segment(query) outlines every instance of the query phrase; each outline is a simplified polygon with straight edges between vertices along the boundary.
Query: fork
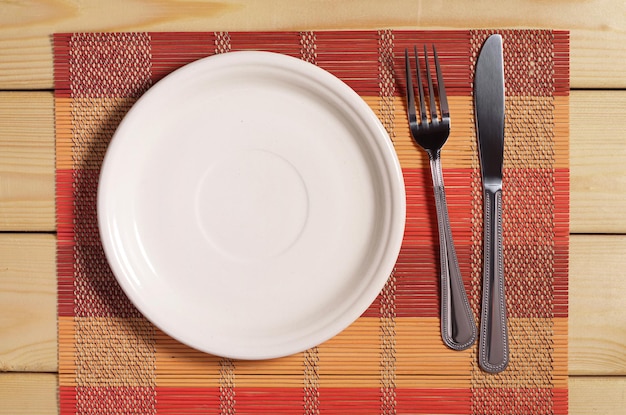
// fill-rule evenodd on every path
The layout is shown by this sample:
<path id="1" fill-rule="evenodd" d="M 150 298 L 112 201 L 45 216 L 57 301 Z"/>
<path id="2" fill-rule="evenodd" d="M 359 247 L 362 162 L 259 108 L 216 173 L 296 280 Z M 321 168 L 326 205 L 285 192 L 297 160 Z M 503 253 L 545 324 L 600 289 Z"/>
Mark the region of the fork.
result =
<path id="1" fill-rule="evenodd" d="M 426 103 L 417 47 L 414 47 L 418 91 L 419 95 L 419 122 L 416 113 L 415 93 L 412 80 L 412 73 L 408 49 L 405 49 L 405 58 L 408 120 L 411 134 L 416 143 L 424 149 L 428 155 L 433 183 L 439 235 L 440 254 L 441 314 L 441 335 L 445 344 L 453 350 L 465 350 L 476 341 L 477 332 L 472 312 L 466 294 L 453 241 L 446 199 L 440 155 L 443 146 L 449 137 L 450 129 L 450 116 L 443 78 L 436 49 L 433 44 L 433 53 L 436 72 L 439 103 L 441 117 L 438 116 L 437 105 L 429 63 L 427 46 L 424 46 L 424 57 L 428 88 L 430 117 L 426 109 Z"/>

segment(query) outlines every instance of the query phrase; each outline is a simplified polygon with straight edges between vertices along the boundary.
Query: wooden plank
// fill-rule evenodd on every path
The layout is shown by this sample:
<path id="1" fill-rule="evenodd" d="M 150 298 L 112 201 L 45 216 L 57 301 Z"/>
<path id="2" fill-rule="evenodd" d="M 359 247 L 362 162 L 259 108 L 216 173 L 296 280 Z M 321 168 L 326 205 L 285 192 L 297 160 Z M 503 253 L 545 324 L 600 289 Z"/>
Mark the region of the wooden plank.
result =
<path id="1" fill-rule="evenodd" d="M 382 2 L 375 0 L 338 2 L 331 4 L 322 0 L 295 3 L 291 0 L 269 0 L 202 2 L 183 0 L 168 3 L 158 0 L 125 0 L 66 2 L 55 0 L 34 0 L 27 2 L 4 2 L 0 19 L 0 89 L 52 89 L 53 80 L 51 34 L 58 32 L 95 31 L 158 31 L 295 30 L 404 28 L 439 29 L 498 28 L 546 28 L 571 30 L 571 78 L 573 87 L 587 88 L 626 87 L 626 50 L 623 46 L 626 42 L 626 3 L 616 0 L 595 0 L 564 6 L 559 2 L 520 0 L 509 2 L 508 7 L 477 7 L 471 2 L 460 0 L 445 2 L 417 2 L 413 0 L 397 0 Z"/>
<path id="2" fill-rule="evenodd" d="M 576 375 L 626 375 L 626 315 L 623 311 L 623 300 L 626 296 L 626 235 L 572 235 L 571 240 L 570 275 L 569 373 Z M 0 259 L 7 269 L 0 280 L 0 313 L 3 317 L 0 327 L 0 370 L 31 371 L 57 371 L 55 287 L 55 262 L 54 239 L 51 235 L 32 234 L 28 235 L 0 235 Z"/>
<path id="3" fill-rule="evenodd" d="M 46 234 L 0 234 L 0 317 L 0 371 L 26 371 L 49 372 L 57 371 L 56 293 L 55 236 Z"/>
<path id="4" fill-rule="evenodd" d="M 569 405 L 570 415 L 590 415 L 594 414 L 603 415 L 624 415 L 626 408 L 626 377 L 569 377 Z"/>
<path id="5" fill-rule="evenodd" d="M 48 373 L 0 373 L 0 415 L 55 415 L 59 413 L 58 407 L 57 388 L 57 375 Z"/>
<path id="6" fill-rule="evenodd" d="M 575 375 L 626 375 L 626 314 L 624 310 L 624 300 L 626 296 L 626 235 L 576 235 L 571 237 L 570 250 L 570 288 L 569 373 Z"/>
<path id="7" fill-rule="evenodd" d="M 54 107 L 52 94 L 45 92 L 0 92 L 0 231 L 55 231 L 54 202 Z"/>
<path id="8" fill-rule="evenodd" d="M 626 119 L 621 113 L 626 106 L 626 91 L 572 91 L 570 102 L 571 233 L 626 233 L 626 215 L 621 214 L 626 210 L 626 163 Z M 54 208 L 54 137 L 53 98 L 52 93 L 40 92 L 0 92 L 0 181 L 0 230 L 22 230 L 49 231 L 55 229 Z"/>
<path id="9" fill-rule="evenodd" d="M 624 212 L 626 207 L 626 119 L 623 114 L 626 103 L 626 91 L 572 91 L 570 103 L 570 123 L 571 233 L 626 233 L 626 216 Z"/>
<path id="10" fill-rule="evenodd" d="M 0 415 L 37 415 L 58 414 L 57 379 L 57 374 L 9 373 L 0 373 Z M 623 415 L 626 404 L 626 377 L 569 377 L 569 411 L 571 415 L 588 415 L 592 414 L 607 415 Z"/>

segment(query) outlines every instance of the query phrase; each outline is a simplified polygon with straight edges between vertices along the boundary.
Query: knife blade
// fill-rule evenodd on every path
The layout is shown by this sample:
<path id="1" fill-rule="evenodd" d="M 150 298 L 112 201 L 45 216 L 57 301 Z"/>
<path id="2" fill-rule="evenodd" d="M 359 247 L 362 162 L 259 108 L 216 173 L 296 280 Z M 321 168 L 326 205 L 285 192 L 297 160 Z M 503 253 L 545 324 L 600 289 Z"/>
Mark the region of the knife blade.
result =
<path id="1" fill-rule="evenodd" d="M 490 36 L 483 44 L 476 63 L 474 83 L 474 100 L 477 136 L 483 187 L 484 221 L 484 252 L 483 285 L 480 338 L 479 345 L 479 364 L 483 370 L 492 373 L 498 373 L 505 369 L 509 360 L 509 353 L 506 304 L 504 286 L 502 215 L 502 185 L 504 149 L 505 101 L 504 71 L 502 39 L 501 35 L 496 34 Z"/>

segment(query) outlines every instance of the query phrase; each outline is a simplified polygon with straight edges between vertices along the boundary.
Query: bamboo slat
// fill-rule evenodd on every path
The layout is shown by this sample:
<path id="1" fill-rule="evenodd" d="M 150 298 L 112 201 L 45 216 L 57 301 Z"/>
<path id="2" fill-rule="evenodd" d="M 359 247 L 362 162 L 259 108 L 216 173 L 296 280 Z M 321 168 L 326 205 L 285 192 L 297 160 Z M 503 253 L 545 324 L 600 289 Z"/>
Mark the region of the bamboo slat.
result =
<path id="1" fill-rule="evenodd" d="M 40 0 L 27 2 L 4 2 L 0 16 L 0 89 L 51 89 L 53 83 L 51 34 L 55 32 L 99 31 L 220 31 L 359 29 L 388 28 L 455 29 L 478 28 L 541 28 L 571 30 L 571 79 L 573 88 L 617 88 L 626 86 L 626 49 L 622 47 L 626 41 L 626 3 L 616 0 L 599 0 L 571 3 L 543 1 L 516 0 L 503 7 L 498 4 L 476 7 L 473 3 L 460 0 L 445 2 L 417 2 L 413 0 L 397 0 L 382 2 L 375 0 L 330 3 L 322 0 L 295 3 L 291 0 L 257 0 L 244 2 L 231 0 L 217 2 L 140 0 L 61 2 L 53 0 Z"/>

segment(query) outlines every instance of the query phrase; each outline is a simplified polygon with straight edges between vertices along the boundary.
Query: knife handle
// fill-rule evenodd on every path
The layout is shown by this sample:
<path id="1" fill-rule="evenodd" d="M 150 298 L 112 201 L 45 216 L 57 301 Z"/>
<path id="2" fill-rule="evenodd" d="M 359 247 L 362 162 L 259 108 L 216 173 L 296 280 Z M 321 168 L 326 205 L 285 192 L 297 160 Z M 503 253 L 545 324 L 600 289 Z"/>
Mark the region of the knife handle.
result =
<path id="1" fill-rule="evenodd" d="M 485 188 L 484 197 L 484 255 L 483 288 L 479 352 L 479 363 L 482 369 L 491 373 L 497 373 L 503 371 L 509 363 L 509 352 L 506 305 L 504 285 L 502 207 L 502 190 Z"/>
<path id="2" fill-rule="evenodd" d="M 441 293 L 441 333 L 444 343 L 453 350 L 465 350 L 475 343 L 477 331 L 472 311 L 470 307 L 460 270 L 452 235 L 448 212 L 439 151 L 430 155 L 430 160 L 436 207 L 440 245 L 440 263 L 441 273 L 440 277 Z"/>

